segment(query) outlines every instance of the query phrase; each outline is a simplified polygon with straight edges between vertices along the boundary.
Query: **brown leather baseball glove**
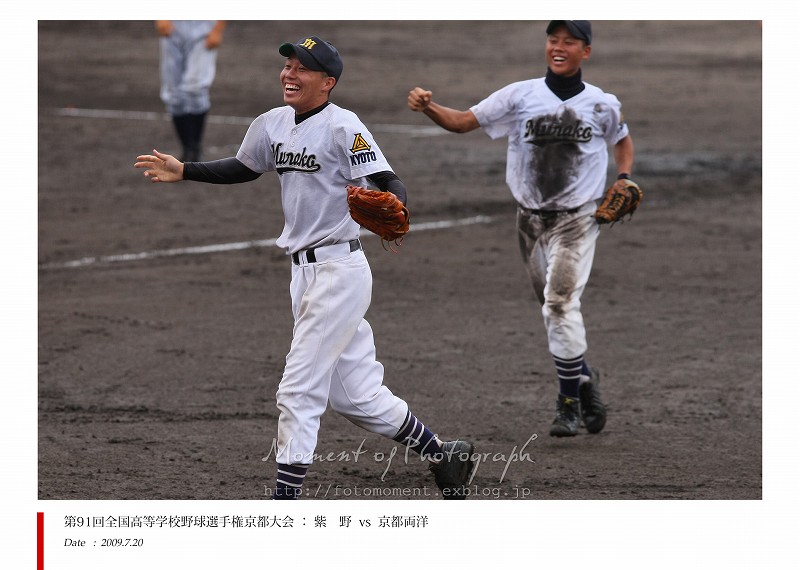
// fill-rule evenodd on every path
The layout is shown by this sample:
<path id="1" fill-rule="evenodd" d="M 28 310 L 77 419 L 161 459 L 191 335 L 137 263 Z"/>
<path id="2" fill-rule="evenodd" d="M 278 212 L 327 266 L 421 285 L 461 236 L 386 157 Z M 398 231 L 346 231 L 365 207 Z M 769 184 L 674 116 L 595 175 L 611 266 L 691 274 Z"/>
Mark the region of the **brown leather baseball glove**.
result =
<path id="1" fill-rule="evenodd" d="M 353 219 L 363 227 L 381 237 L 382 242 L 394 243 L 400 245 L 405 235 L 409 230 L 410 215 L 408 210 L 398 198 L 390 192 L 386 192 L 347 185 L 349 211 Z"/>
<path id="2" fill-rule="evenodd" d="M 613 185 L 606 190 L 603 200 L 595 212 L 594 216 L 599 224 L 612 224 L 620 220 L 626 215 L 632 216 L 640 204 L 643 197 L 643 192 L 636 183 L 629 179 L 623 178 L 615 181 Z"/>

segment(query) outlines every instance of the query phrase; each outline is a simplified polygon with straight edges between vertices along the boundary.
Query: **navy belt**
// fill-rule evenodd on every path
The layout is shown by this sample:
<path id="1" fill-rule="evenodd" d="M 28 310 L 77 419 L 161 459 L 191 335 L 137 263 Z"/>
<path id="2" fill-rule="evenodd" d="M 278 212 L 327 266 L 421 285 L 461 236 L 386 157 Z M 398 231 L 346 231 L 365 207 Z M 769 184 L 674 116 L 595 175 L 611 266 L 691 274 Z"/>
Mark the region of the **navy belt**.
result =
<path id="1" fill-rule="evenodd" d="M 296 252 L 291 255 L 293 262 L 298 265 L 302 263 L 314 263 L 343 256 L 347 251 L 345 248 L 349 246 L 349 253 L 363 249 L 359 238 L 356 238 L 346 243 L 336 244 L 303 250 Z"/>

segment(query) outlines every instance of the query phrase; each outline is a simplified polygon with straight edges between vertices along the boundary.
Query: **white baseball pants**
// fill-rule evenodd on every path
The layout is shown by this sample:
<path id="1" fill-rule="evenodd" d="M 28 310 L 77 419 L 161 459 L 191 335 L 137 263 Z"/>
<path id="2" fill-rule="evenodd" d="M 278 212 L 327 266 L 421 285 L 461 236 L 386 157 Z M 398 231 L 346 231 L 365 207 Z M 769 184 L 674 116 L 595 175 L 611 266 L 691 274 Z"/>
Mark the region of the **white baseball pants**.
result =
<path id="1" fill-rule="evenodd" d="M 277 405 L 280 410 L 276 458 L 278 463 L 295 464 L 312 464 L 321 417 L 329 401 L 332 408 L 355 424 L 371 432 L 391 438 L 398 434 L 409 406 L 382 384 L 384 372 L 382 364 L 377 361 L 372 329 L 364 317 L 371 300 L 372 274 L 363 250 L 347 252 L 347 243 L 314 250 L 319 261 L 307 264 L 301 254 L 299 265 L 293 263 L 290 289 L 294 319 L 293 339 L 277 394 Z M 332 250 L 343 252 L 332 259 L 324 260 Z"/>
<path id="2" fill-rule="evenodd" d="M 520 250 L 534 290 L 541 305 L 550 353 L 564 359 L 572 359 L 584 355 L 587 349 L 586 333 L 581 310 L 581 297 L 589 278 L 593 262 L 596 242 L 599 235 L 599 226 L 593 216 L 597 206 L 596 202 L 590 201 L 571 214 L 560 214 L 548 219 L 519 208 L 517 218 Z"/>

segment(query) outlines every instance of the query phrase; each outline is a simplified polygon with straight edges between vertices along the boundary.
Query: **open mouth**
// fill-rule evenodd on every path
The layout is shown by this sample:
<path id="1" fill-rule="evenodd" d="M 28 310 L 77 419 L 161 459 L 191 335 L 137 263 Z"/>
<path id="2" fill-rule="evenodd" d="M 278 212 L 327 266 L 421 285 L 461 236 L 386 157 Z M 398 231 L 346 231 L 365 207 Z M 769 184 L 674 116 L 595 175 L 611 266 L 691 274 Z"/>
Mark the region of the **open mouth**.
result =
<path id="1" fill-rule="evenodd" d="M 288 83 L 283 86 L 285 87 L 284 88 L 285 92 L 290 93 L 298 92 L 300 90 L 300 86 L 295 84 Z"/>

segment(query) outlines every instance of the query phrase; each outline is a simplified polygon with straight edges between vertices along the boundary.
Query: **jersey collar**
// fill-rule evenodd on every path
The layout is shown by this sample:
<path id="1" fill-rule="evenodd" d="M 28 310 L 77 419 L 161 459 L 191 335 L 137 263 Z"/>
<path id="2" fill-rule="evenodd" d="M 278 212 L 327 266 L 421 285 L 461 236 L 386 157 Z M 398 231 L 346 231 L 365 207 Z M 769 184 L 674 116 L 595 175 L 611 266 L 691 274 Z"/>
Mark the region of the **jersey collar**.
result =
<path id="1" fill-rule="evenodd" d="M 318 113 L 325 109 L 330 103 L 330 101 L 326 101 L 325 103 L 318 107 L 304 113 L 295 115 L 295 124 L 299 124 L 305 120 Z"/>

